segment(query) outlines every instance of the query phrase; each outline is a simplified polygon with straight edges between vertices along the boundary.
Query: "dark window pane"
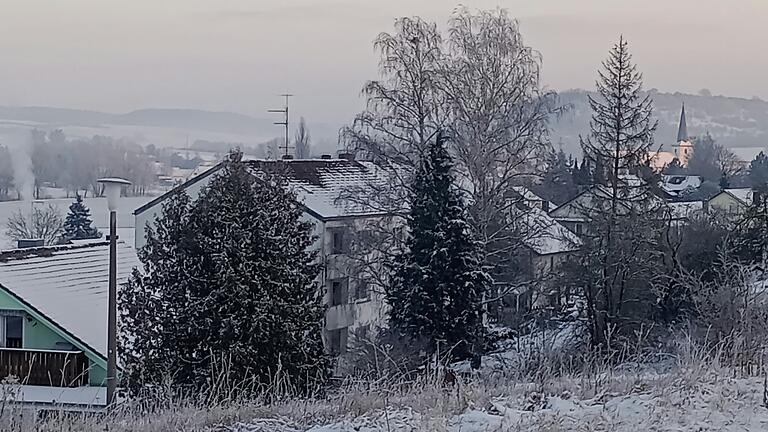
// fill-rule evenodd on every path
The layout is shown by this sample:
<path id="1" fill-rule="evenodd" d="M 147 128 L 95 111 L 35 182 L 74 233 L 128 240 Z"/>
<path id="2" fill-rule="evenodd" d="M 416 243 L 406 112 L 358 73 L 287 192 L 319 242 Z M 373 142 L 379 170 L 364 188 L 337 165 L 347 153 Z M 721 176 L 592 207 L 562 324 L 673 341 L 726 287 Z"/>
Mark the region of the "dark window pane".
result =
<path id="1" fill-rule="evenodd" d="M 23 318 L 16 316 L 8 316 L 5 318 L 6 328 L 5 336 L 6 342 L 6 347 L 11 348 L 22 348 L 23 328 Z"/>

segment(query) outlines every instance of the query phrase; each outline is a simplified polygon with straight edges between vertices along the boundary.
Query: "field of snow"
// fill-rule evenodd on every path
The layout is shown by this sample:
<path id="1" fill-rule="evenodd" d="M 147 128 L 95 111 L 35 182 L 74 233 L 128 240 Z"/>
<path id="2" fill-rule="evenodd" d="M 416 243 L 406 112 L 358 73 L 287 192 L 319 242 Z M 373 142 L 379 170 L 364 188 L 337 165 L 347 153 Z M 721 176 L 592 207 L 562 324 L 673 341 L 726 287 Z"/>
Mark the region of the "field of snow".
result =
<path id="1" fill-rule="evenodd" d="M 14 247 L 13 240 L 7 237 L 5 230 L 6 222 L 11 215 L 20 210 L 25 213 L 29 213 L 32 205 L 37 206 L 54 205 L 65 216 L 73 199 L 69 198 L 56 198 L 33 203 L 29 201 L 16 201 L 0 202 L 0 250 Z M 146 197 L 125 197 L 121 199 L 118 211 L 118 236 L 128 244 L 133 246 L 134 240 L 135 219 L 132 213 L 135 209 L 148 202 L 155 197 L 144 196 Z M 107 234 L 109 225 L 109 215 L 106 198 L 85 198 L 85 204 L 90 209 L 94 224 L 103 233 Z"/>

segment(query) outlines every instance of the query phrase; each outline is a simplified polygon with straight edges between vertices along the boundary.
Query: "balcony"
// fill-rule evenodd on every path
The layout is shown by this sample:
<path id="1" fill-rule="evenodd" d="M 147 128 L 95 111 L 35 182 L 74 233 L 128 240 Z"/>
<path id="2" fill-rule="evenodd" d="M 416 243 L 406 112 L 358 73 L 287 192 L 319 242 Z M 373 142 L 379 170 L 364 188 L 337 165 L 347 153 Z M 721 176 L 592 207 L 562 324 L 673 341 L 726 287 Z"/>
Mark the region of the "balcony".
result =
<path id="1" fill-rule="evenodd" d="M 37 386 L 66 387 L 75 387 L 89 385 L 89 361 L 83 352 L 76 351 L 37 350 L 9 348 L 0 348 L 0 380 L 10 376 L 15 376 L 18 380 L 19 384 Z"/>

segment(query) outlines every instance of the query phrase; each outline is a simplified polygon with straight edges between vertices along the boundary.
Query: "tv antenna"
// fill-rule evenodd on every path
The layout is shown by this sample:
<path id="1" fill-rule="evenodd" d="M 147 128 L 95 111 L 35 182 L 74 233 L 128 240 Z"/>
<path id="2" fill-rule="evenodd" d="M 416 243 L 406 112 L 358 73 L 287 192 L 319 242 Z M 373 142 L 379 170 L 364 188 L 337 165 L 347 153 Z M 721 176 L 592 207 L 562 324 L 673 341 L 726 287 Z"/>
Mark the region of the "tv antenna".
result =
<path id="1" fill-rule="evenodd" d="M 284 151 L 284 157 L 290 157 L 289 134 L 289 97 L 294 95 L 286 93 L 279 95 L 285 98 L 285 105 L 283 109 L 271 109 L 267 112 L 274 113 L 284 113 L 284 121 L 280 122 L 274 122 L 275 125 L 280 125 L 284 126 L 285 130 L 285 142 L 282 148 Z"/>

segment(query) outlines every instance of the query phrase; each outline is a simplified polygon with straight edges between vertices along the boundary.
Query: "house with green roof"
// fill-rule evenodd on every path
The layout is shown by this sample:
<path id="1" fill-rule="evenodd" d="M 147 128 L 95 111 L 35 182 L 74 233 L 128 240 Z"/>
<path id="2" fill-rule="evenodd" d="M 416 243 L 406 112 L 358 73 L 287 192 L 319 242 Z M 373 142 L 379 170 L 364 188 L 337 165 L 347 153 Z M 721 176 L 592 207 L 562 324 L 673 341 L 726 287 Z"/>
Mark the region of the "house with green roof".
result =
<path id="1" fill-rule="evenodd" d="M 105 404 L 109 258 L 109 242 L 98 242 L 78 245 L 29 248 L 0 252 L 0 378 L 6 386 L 10 381 L 15 387 L 17 400 L 28 403 L 79 406 L 97 406 Z M 118 285 L 124 284 L 131 272 L 139 263 L 134 249 L 122 242 L 118 242 Z"/>

